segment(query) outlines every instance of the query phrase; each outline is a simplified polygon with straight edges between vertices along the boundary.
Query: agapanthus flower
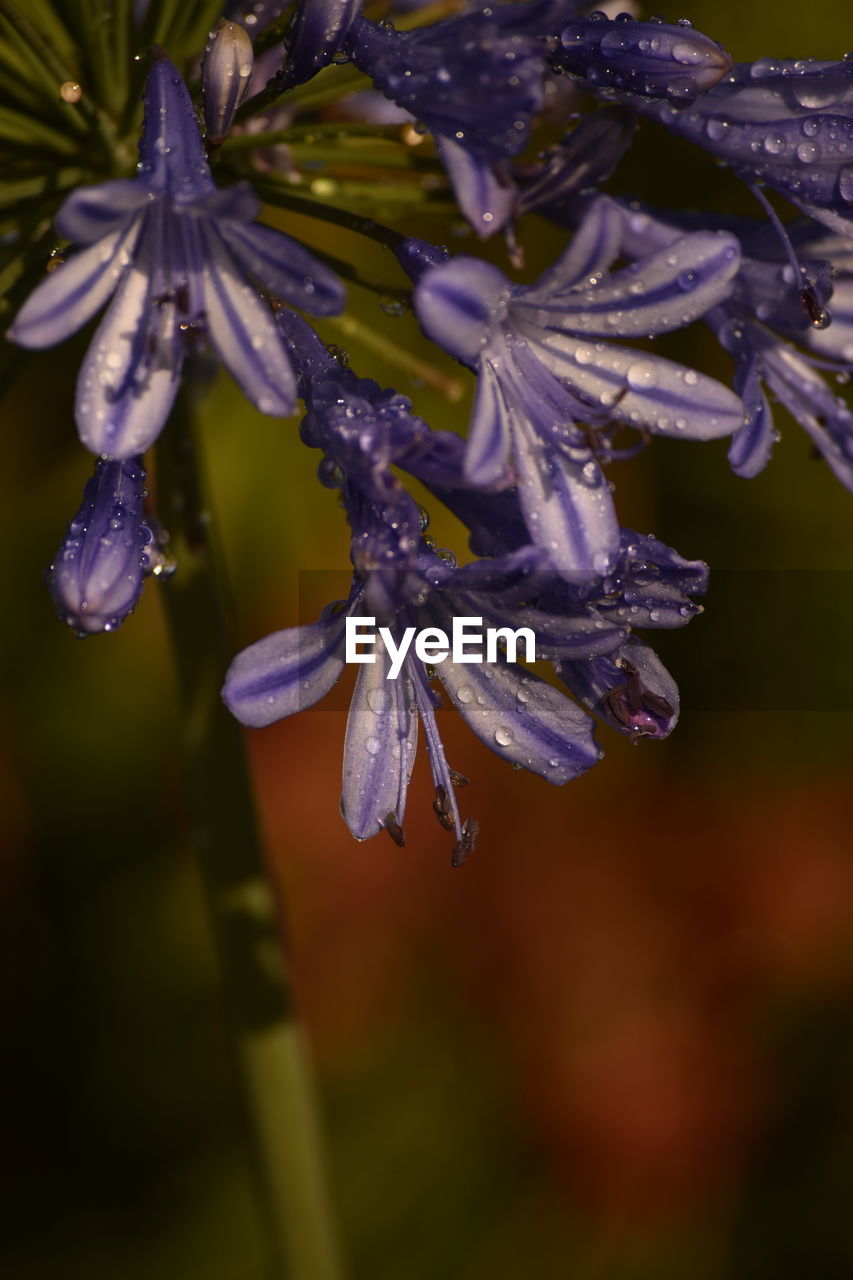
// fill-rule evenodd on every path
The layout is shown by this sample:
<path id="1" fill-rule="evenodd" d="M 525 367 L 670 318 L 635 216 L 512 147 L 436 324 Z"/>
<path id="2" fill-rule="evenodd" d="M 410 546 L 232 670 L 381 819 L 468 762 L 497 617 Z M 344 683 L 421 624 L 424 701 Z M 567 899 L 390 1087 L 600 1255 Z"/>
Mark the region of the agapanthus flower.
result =
<path id="1" fill-rule="evenodd" d="M 49 569 L 48 584 L 60 618 L 80 634 L 114 631 L 134 609 L 140 595 L 145 574 L 153 568 L 158 559 L 151 523 L 144 517 L 145 475 L 139 459 L 116 461 L 98 459 L 93 475 L 86 484 L 82 503 Z"/>
<path id="2" fill-rule="evenodd" d="M 528 623 L 530 611 L 518 607 L 512 590 L 508 602 L 502 604 L 497 576 L 501 567 L 471 566 L 459 571 L 421 543 L 419 567 L 421 592 L 384 617 L 365 613 L 366 584 L 356 577 L 348 602 L 328 609 L 317 624 L 283 630 L 245 649 L 231 664 L 222 695 L 240 722 L 258 728 L 313 704 L 333 686 L 344 669 L 345 618 L 370 616 L 389 629 L 398 648 L 408 628 L 436 627 L 450 635 L 454 617 L 500 617 L 513 630 Z M 455 833 L 454 857 L 459 862 L 466 850 L 466 825 L 460 818 L 454 790 L 459 780 L 447 761 L 434 714 L 440 703 L 426 665 L 409 649 L 397 678 L 390 678 L 391 657 L 380 645 L 374 662 L 360 667 L 350 709 L 344 751 L 342 815 L 356 839 L 366 839 L 384 828 L 400 840 L 408 786 L 416 749 L 418 718 L 423 726 L 436 792 L 436 811 L 443 826 Z M 590 719 L 573 701 L 528 670 L 513 662 L 459 664 L 450 657 L 435 661 L 434 669 L 449 698 L 477 736 L 499 755 L 559 785 L 585 772 L 600 756 Z M 619 628 L 573 628 L 569 619 L 563 634 L 553 630 L 547 644 L 579 658 L 614 648 L 621 641 Z M 488 591 L 477 591 L 477 572 L 488 572 Z M 508 574 L 514 589 L 515 573 Z"/>
<path id="3" fill-rule="evenodd" d="M 252 403 L 263 413 L 283 416 L 293 411 L 296 395 L 295 376 L 276 329 L 273 314 L 250 279 L 283 300 L 320 315 L 340 311 L 344 291 L 337 278 L 291 237 L 252 222 L 260 203 L 246 183 L 221 191 L 213 185 L 191 102 L 181 78 L 170 62 L 159 58 L 148 75 L 138 177 L 77 189 L 64 203 L 55 221 L 62 235 L 84 247 L 39 284 L 17 316 L 9 336 L 24 347 L 51 347 L 79 329 L 115 294 L 83 362 L 78 379 L 75 410 L 80 438 L 93 452 L 123 459 L 143 452 L 159 434 L 174 401 L 185 355 L 197 344 L 209 342 Z"/>
<path id="4" fill-rule="evenodd" d="M 697 319 L 726 295 L 739 263 L 738 241 L 726 233 L 697 232 L 629 267 L 609 275 L 607 269 L 619 252 L 620 220 L 603 206 L 590 211 L 565 253 L 532 285 L 513 285 L 493 265 L 463 256 L 442 262 L 406 247 L 400 259 L 416 280 L 414 307 L 425 333 L 479 375 L 465 464 L 469 481 L 493 485 L 512 453 L 517 474 L 520 501 L 532 540 L 548 552 L 554 565 L 563 572 L 607 573 L 619 548 L 619 529 L 610 490 L 599 460 L 608 453 L 607 423 L 625 423 L 642 431 L 702 441 L 732 433 L 744 421 L 740 399 L 714 379 L 648 352 L 613 345 L 596 339 L 653 336 Z"/>
<path id="5" fill-rule="evenodd" d="M 772 226 L 742 219 L 726 221 L 742 242 L 742 260 L 728 297 L 703 317 L 735 362 L 734 388 L 743 399 L 746 420 L 733 436 L 728 457 L 735 473 L 750 479 L 765 469 L 778 434 L 765 386 L 805 430 L 840 481 L 853 490 L 853 411 L 826 383 L 824 369 L 845 376 L 853 363 L 853 344 L 844 306 L 850 307 L 851 242 L 808 223 L 793 227 L 786 246 Z M 604 197 L 595 198 L 608 203 L 622 218 L 622 252 L 632 258 L 674 242 L 684 232 L 684 215 L 662 215 Z"/>
<path id="6" fill-rule="evenodd" d="M 562 32 L 554 56 L 555 65 L 586 81 L 593 88 L 618 90 L 653 100 L 663 99 L 676 107 L 686 106 L 719 82 L 732 65 L 732 59 L 718 43 L 694 29 L 687 19 L 672 26 L 659 20 L 639 21 L 624 12 L 611 21 L 603 12 L 596 12 L 585 18 L 574 19 Z"/>
<path id="7" fill-rule="evenodd" d="M 727 77 L 685 111 L 660 104 L 637 104 L 645 114 L 652 115 L 671 131 L 714 154 L 750 182 L 763 182 L 781 192 L 802 210 L 844 236 L 853 232 L 853 61 L 825 62 L 814 59 L 764 59 L 736 66 Z"/>

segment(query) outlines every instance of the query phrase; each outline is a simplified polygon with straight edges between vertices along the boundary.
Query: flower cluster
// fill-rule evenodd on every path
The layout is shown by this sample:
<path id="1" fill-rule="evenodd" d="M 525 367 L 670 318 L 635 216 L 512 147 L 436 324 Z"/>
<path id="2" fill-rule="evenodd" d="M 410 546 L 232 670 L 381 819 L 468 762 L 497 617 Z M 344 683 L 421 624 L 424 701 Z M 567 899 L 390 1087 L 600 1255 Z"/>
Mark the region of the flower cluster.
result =
<path id="1" fill-rule="evenodd" d="M 708 567 L 621 523 L 612 466 L 659 436 L 696 442 L 727 438 L 733 471 L 752 478 L 766 465 L 777 437 L 773 400 L 795 417 L 841 482 L 853 490 L 853 413 L 838 390 L 853 365 L 853 61 L 764 60 L 742 65 L 686 19 L 671 24 L 562 0 L 501 0 L 424 22 L 417 3 L 401 6 L 397 26 L 363 16 L 359 0 L 299 0 L 288 22 L 283 4 L 226 5 L 202 55 L 170 7 L 135 5 L 122 20 L 166 44 L 149 49 L 140 128 L 135 122 L 134 69 L 120 62 L 129 32 L 115 34 L 120 73 L 115 84 L 92 54 L 93 96 L 68 79 L 55 106 L 31 123 L 36 157 L 21 155 L 27 93 L 12 97 L 2 149 L 23 192 L 42 162 L 44 210 L 71 249 L 31 288 L 31 262 L 48 260 L 31 214 L 7 238 L 15 313 L 7 336 L 22 349 L 51 348 L 103 313 L 80 367 L 74 412 L 80 439 L 98 461 L 48 578 L 60 616 L 80 634 L 114 630 L 133 611 L 147 575 L 163 576 L 165 540 L 146 492 L 142 456 L 169 424 L 183 376 L 216 355 L 259 412 L 287 419 L 302 400 L 301 440 L 320 453 L 319 483 L 336 491 L 350 529 L 351 590 L 314 621 L 279 631 L 237 654 L 224 677 L 224 702 L 242 723 L 259 728 L 319 701 L 344 673 L 350 622 L 368 616 L 391 646 L 359 665 L 345 736 L 341 814 L 357 840 L 385 831 L 402 845 L 407 794 L 419 733 L 425 738 L 440 826 L 452 834 L 454 865 L 474 849 L 478 823 L 462 814 L 457 793 L 466 780 L 448 764 L 436 714 L 444 697 L 497 756 L 560 785 L 597 763 L 596 720 L 629 737 L 666 738 L 680 714 L 677 683 L 640 632 L 682 627 L 699 613 Z M 411 307 L 425 339 L 459 363 L 474 397 L 467 432 L 431 429 L 404 394 L 357 375 L 304 317 L 331 317 L 345 309 L 343 276 Z M 755 218 L 652 208 L 601 191 L 647 118 L 731 166 L 756 196 Z M 368 236 L 393 250 L 397 282 L 374 283 L 353 263 L 261 222 L 262 200 Z M 669 358 L 660 338 L 697 321 L 706 326 L 732 362 L 731 384 Z M 456 620 L 475 618 L 495 629 L 507 646 L 486 663 L 411 646 L 411 637 L 450 633 Z M 401 208 L 457 222 L 454 207 L 495 253 L 451 252 L 419 222 L 390 228 L 396 192 Z M 469 532 L 467 562 L 434 545 L 410 480 L 455 514 Z M 535 280 L 524 274 L 524 249 L 539 218 L 561 229 L 561 246 Z M 32 19 L 47 50 L 64 20 L 47 2 Z M 762 188 L 782 193 L 802 215 L 785 224 Z M 519 660 L 513 635 L 534 635 L 538 668 Z M 563 140 L 535 149 L 541 122 L 565 127 Z"/>

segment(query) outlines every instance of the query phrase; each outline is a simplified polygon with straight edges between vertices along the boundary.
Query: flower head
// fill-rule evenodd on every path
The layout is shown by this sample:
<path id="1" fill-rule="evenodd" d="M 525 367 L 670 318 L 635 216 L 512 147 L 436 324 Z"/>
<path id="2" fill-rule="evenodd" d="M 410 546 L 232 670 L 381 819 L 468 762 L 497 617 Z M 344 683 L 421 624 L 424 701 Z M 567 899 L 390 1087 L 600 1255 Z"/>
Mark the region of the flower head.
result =
<path id="1" fill-rule="evenodd" d="M 115 294 L 79 371 L 75 411 L 80 438 L 95 453 L 123 459 L 143 452 L 159 434 L 174 401 L 185 354 L 195 344 L 209 342 L 256 408 L 267 414 L 287 415 L 295 404 L 295 378 L 269 308 L 250 279 L 280 298 L 320 315 L 339 311 L 344 291 L 335 276 L 292 238 L 252 222 L 260 205 L 247 185 L 217 191 L 204 155 L 192 104 L 179 74 L 164 58 L 153 64 L 146 86 L 144 122 L 137 177 L 78 189 L 64 202 L 56 221 L 62 235 L 84 247 L 40 284 L 18 314 L 9 336 L 22 346 L 36 348 L 54 346 L 86 323 Z"/>
<path id="2" fill-rule="evenodd" d="M 81 635 L 115 630 L 134 609 L 142 589 L 144 575 L 151 570 L 153 533 L 143 514 L 145 474 L 138 459 L 119 461 L 98 459 L 94 474 L 86 484 L 82 503 L 49 569 L 48 584 L 60 618 Z"/>
<path id="3" fill-rule="evenodd" d="M 619 527 L 600 461 L 608 449 L 607 436 L 595 431 L 611 421 L 625 423 L 642 431 L 699 440 L 730 434 L 743 422 L 743 407 L 734 393 L 708 377 L 650 353 L 612 345 L 597 339 L 654 335 L 696 319 L 727 294 L 738 265 L 738 244 L 732 236 L 711 232 L 688 235 L 666 249 L 611 275 L 605 273 L 619 251 L 619 217 L 594 207 L 562 257 L 531 286 L 513 285 L 493 265 L 462 256 L 421 270 L 416 255 L 408 252 L 400 258 L 417 280 L 414 297 L 416 313 L 426 334 L 479 375 L 465 465 L 469 481 L 487 486 L 499 480 L 511 452 L 515 462 L 521 504 L 532 540 L 548 552 L 554 565 L 565 572 L 605 573 L 611 567 L 619 546 Z"/>

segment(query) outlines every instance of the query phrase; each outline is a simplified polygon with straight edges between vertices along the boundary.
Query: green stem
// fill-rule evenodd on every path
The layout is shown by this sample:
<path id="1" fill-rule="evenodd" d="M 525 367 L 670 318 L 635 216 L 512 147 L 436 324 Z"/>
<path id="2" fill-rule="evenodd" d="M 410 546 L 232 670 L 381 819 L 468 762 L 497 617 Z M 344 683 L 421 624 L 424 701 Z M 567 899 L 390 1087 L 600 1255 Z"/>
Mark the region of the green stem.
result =
<path id="1" fill-rule="evenodd" d="M 161 516 L 170 532 L 179 569 L 165 585 L 166 603 L 182 688 L 188 803 L 221 970 L 225 1011 L 251 1133 L 254 1169 L 274 1260 L 273 1274 L 291 1280 L 341 1280 L 342 1274 L 322 1158 L 318 1113 L 304 1036 L 298 1021 L 282 941 L 281 916 L 259 837 L 241 729 L 222 704 L 219 691 L 233 649 L 225 620 L 222 581 L 196 456 L 192 412 L 187 394 L 182 398 L 158 447 L 158 496 Z"/>
<path id="2" fill-rule="evenodd" d="M 264 199 L 288 209 L 347 229 L 370 238 L 388 248 L 395 250 L 407 239 L 403 234 L 385 226 L 373 219 L 287 190 L 284 185 L 262 177 L 255 184 L 256 192 Z M 338 187 L 338 183 L 333 183 L 334 189 Z"/>

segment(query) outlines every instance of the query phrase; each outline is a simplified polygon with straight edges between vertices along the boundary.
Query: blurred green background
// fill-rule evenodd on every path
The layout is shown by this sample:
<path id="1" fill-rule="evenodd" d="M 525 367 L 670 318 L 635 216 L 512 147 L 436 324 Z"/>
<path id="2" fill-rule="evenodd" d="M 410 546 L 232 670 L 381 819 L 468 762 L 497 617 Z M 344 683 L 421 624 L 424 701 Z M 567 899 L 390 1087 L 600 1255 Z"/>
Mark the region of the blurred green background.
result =
<path id="1" fill-rule="evenodd" d="M 262 817 L 289 914 L 296 980 L 320 1075 L 334 1189 L 354 1280 L 508 1280 L 519 1275 L 594 1280 L 837 1280 L 853 1277 L 853 800 L 853 499 L 811 455 L 804 433 L 779 415 L 784 437 L 766 474 L 748 483 L 728 473 L 724 447 L 662 442 L 614 471 L 622 520 L 712 564 L 707 613 L 660 645 L 682 687 L 682 720 L 670 742 L 633 745 L 604 730 L 605 761 L 563 791 L 505 767 L 445 711 L 439 719 L 452 765 L 471 778 L 464 809 L 481 820 L 480 846 L 464 871 L 450 871 L 448 839 L 432 818 L 426 760 L 417 762 L 402 851 L 383 838 L 356 845 L 336 812 L 345 716 L 341 700 L 249 737 Z M 74 437 L 70 403 L 85 336 L 29 361 L 5 402 L 0 551 L 4 607 L 0 759 L 2 833 L 3 1216 L 0 1274 L 19 1280 L 261 1280 L 264 1254 L 221 1026 L 213 956 L 181 800 L 176 684 L 156 582 L 120 633 L 79 642 L 55 620 L 42 577 L 91 466 Z M 299 620 L 300 571 L 345 567 L 347 536 L 334 496 L 313 481 L 318 456 L 299 445 L 296 424 L 258 417 L 221 374 L 203 412 L 208 461 L 233 590 L 237 645 Z M 809 6 L 701 2 L 661 13 L 691 19 L 743 60 L 768 54 L 840 56 L 853 42 L 849 5 L 817 0 Z M 725 170 L 647 127 L 610 187 L 664 204 L 751 211 L 750 200 Z M 408 393 L 433 426 L 464 428 L 466 411 L 347 338 L 352 366 Z M 286 229 L 399 283 L 389 257 L 349 235 L 274 215 Z M 430 360 L 411 316 L 392 317 L 354 288 L 355 315 Z M 727 377 L 726 363 L 698 329 L 661 343 L 661 350 Z M 522 230 L 532 273 L 558 251 L 564 237 L 533 222 Z M 465 550 L 458 526 L 433 507 L 436 540 Z"/>

